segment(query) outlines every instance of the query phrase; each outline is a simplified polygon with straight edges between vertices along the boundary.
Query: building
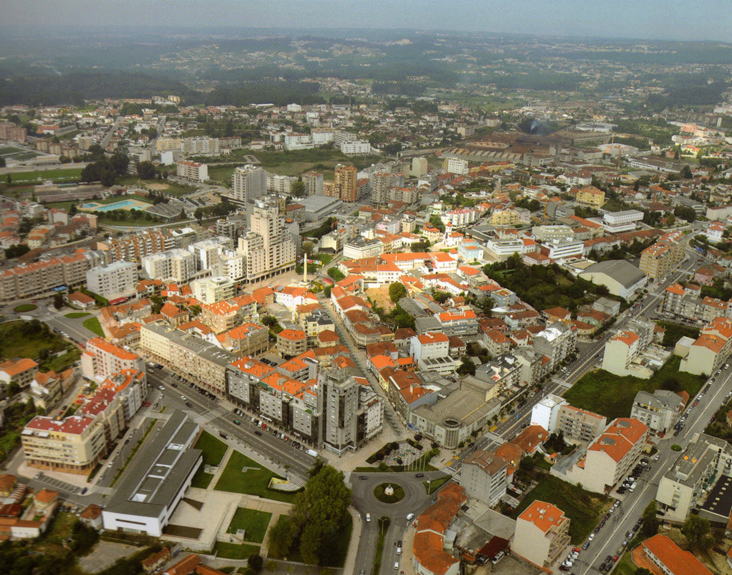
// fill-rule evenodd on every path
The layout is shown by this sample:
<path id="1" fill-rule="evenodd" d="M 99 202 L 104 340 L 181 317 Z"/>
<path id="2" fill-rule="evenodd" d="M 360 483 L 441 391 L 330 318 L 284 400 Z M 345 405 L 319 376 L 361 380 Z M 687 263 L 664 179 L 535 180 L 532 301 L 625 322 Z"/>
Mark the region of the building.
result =
<path id="1" fill-rule="evenodd" d="M 203 460 L 200 450 L 192 448 L 202 429 L 181 411 L 173 411 L 163 428 L 150 440 L 145 443 L 135 457 L 125 474 L 125 480 L 108 500 L 102 514 L 104 529 L 113 532 L 118 530 L 160 537 L 179 503 L 184 496 Z"/>
<path id="2" fill-rule="evenodd" d="M 296 262 L 296 246 L 295 242 L 288 232 L 284 216 L 280 215 L 276 207 L 268 206 L 260 202 L 251 212 L 249 231 L 244 237 L 239 238 L 238 252 L 244 256 L 246 269 L 244 280 L 248 283 L 252 283 L 267 279 L 286 272 L 294 270 Z"/>
<path id="3" fill-rule="evenodd" d="M 306 195 L 308 196 L 312 196 L 316 195 L 321 196 L 323 195 L 323 188 L 324 178 L 323 174 L 315 171 L 310 171 L 302 174 L 303 183 L 305 187 Z"/>
<path id="4" fill-rule="evenodd" d="M 13 360 L 8 360 L 0 364 L 0 380 L 6 386 L 11 383 L 15 383 L 22 389 L 27 388 L 35 378 L 38 372 L 38 364 L 33 360 L 29 358 L 21 358 Z"/>
<path id="5" fill-rule="evenodd" d="M 334 187 L 337 192 L 336 196 L 345 202 L 354 202 L 358 199 L 356 181 L 357 183 L 357 168 L 351 165 L 347 166 L 339 164 L 335 166 Z"/>
<path id="6" fill-rule="evenodd" d="M 305 331 L 293 329 L 283 329 L 277 336 L 276 348 L 285 357 L 295 357 L 307 351 L 307 336 Z"/>
<path id="7" fill-rule="evenodd" d="M 657 534 L 652 537 L 642 542 L 640 547 L 645 558 L 654 565 L 665 575 L 712 575 L 712 572 L 689 551 L 685 551 L 679 548 L 668 536 Z"/>
<path id="8" fill-rule="evenodd" d="M 498 503 L 506 491 L 507 483 L 507 473 L 508 465 L 504 460 L 496 455 L 494 451 L 476 450 L 466 457 L 462 464 L 460 484 L 467 493 L 469 497 L 477 499 L 492 507 Z"/>
<path id="9" fill-rule="evenodd" d="M 619 296 L 627 300 L 631 299 L 644 288 L 647 282 L 647 278 L 643 268 L 639 268 L 624 260 L 606 260 L 589 266 L 582 272 L 578 274 L 579 277 L 597 284 L 606 286 L 612 295 Z"/>
<path id="10" fill-rule="evenodd" d="M 663 235 L 652 245 L 642 251 L 639 267 L 647 276 L 653 280 L 661 279 L 667 276 L 671 271 L 675 269 L 682 260 L 684 256 L 684 248 L 686 244 L 686 236 L 680 231 L 674 231 Z"/>
<path id="11" fill-rule="evenodd" d="M 540 568 L 554 563 L 570 543 L 569 528 L 570 521 L 559 508 L 551 504 L 536 500 L 517 518 L 516 529 L 513 540 L 512 551 Z"/>
<path id="12" fill-rule="evenodd" d="M 124 297 L 135 295 L 138 278 L 137 266 L 134 262 L 118 261 L 106 266 L 95 267 L 86 272 L 87 288 L 92 292 L 108 300 L 112 300 Z"/>
<path id="13" fill-rule="evenodd" d="M 648 427 L 637 420 L 628 418 L 618 418 L 588 447 L 584 458 L 564 473 L 553 468 L 551 473 L 569 482 L 582 485 L 584 489 L 599 493 L 607 493 L 621 478 L 626 475 L 643 450 L 648 436 Z"/>
<path id="14" fill-rule="evenodd" d="M 578 203 L 592 207 L 599 210 L 605 203 L 605 192 L 593 186 L 589 186 L 579 190 L 576 195 L 576 200 Z"/>
<path id="15" fill-rule="evenodd" d="M 644 366 L 630 363 L 645 349 L 641 347 L 641 339 L 637 334 L 631 331 L 623 331 L 618 333 L 608 340 L 604 347 L 602 369 L 619 376 L 631 375 L 642 378 L 650 378 L 653 372 L 648 368 Z"/>
<path id="16" fill-rule="evenodd" d="M 681 396 L 671 391 L 665 390 L 656 390 L 653 394 L 643 391 L 639 391 L 634 400 L 630 417 L 639 420 L 657 434 L 664 433 L 672 427 L 675 421 L 684 412 L 685 402 Z"/>
<path id="17" fill-rule="evenodd" d="M 178 161 L 176 165 L 176 176 L 195 181 L 202 182 L 209 180 L 208 172 L 208 168 L 206 164 L 189 161 Z"/>
<path id="18" fill-rule="evenodd" d="M 561 432 L 565 438 L 571 441 L 579 441 L 585 443 L 589 443 L 602 434 L 607 424 L 606 417 L 564 403 L 559 406 L 556 422 L 556 426 L 552 429 L 546 428 L 550 433 L 557 432 Z"/>
<path id="19" fill-rule="evenodd" d="M 643 212 L 636 210 L 625 210 L 616 212 L 605 212 L 603 216 L 603 226 L 610 234 L 617 234 L 634 230 L 636 229 L 638 223 L 642 221 L 644 215 Z"/>
<path id="20" fill-rule="evenodd" d="M 236 282 L 228 277 L 215 276 L 192 281 L 190 285 L 193 292 L 193 296 L 202 303 L 209 304 L 229 299 L 234 297 L 236 290 Z"/>
<path id="21" fill-rule="evenodd" d="M 718 317 L 702 328 L 700 336 L 689 347 L 688 352 L 681 362 L 679 370 L 698 375 L 711 375 L 727 360 L 732 350 L 732 318 Z"/>
<path id="22" fill-rule="evenodd" d="M 548 370 L 551 371 L 557 367 L 571 354 L 575 351 L 577 338 L 576 329 L 572 326 L 561 322 L 557 322 L 548 326 L 542 331 L 534 337 L 534 349 L 538 352 L 549 358 Z"/>
<path id="23" fill-rule="evenodd" d="M 562 397 L 549 393 L 533 406 L 530 425 L 537 425 L 542 427 L 550 433 L 554 432 L 557 426 L 560 408 L 568 403 Z"/>
<path id="24" fill-rule="evenodd" d="M 235 359 L 233 354 L 192 334 L 184 332 L 163 322 L 153 322 L 142 327 L 140 331 L 140 351 L 151 360 L 163 364 L 200 387 L 223 395 L 226 390 L 226 366 Z"/>
<path id="25" fill-rule="evenodd" d="M 726 478 L 732 477 L 732 446 L 725 441 L 702 433 L 695 437 L 693 441 L 681 452 L 670 470 L 665 473 L 660 480 L 656 497 L 659 509 L 665 512 L 665 516 L 669 521 L 684 522 L 691 512 L 704 504 L 717 481 Z"/>
<path id="26" fill-rule="evenodd" d="M 234 200 L 245 205 L 266 194 L 267 188 L 267 178 L 265 170 L 260 167 L 256 167 L 252 165 L 247 165 L 242 167 L 236 167 L 232 175 L 232 195 Z"/>
<path id="27" fill-rule="evenodd" d="M 460 510 L 461 506 L 467 499 L 462 488 L 455 484 L 450 484 L 438 492 L 435 502 L 420 514 L 417 520 L 413 544 L 414 570 L 417 575 L 460 575 L 460 560 L 447 551 L 451 548 L 451 543 L 448 539 L 450 525 Z"/>
<path id="28" fill-rule="evenodd" d="M 81 367 L 82 375 L 90 380 L 99 382 L 113 375 L 126 370 L 135 370 L 145 373 L 145 362 L 140 356 L 115 345 L 102 338 L 98 337 L 87 341 L 85 350 L 81 357 Z"/>

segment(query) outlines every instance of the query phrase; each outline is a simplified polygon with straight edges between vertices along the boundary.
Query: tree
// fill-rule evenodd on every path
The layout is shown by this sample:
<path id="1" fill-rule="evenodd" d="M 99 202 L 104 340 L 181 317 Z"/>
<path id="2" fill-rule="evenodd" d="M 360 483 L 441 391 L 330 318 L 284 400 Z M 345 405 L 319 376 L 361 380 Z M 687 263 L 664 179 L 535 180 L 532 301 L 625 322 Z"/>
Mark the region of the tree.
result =
<path id="1" fill-rule="evenodd" d="M 389 287 L 389 294 L 390 298 L 393 303 L 397 303 L 401 299 L 407 295 L 407 291 L 404 285 L 398 282 L 392 282 Z"/>
<path id="2" fill-rule="evenodd" d="M 273 316 L 269 315 L 265 315 L 260 320 L 263 325 L 267 327 L 272 327 L 278 323 L 276 318 Z"/>
<path id="3" fill-rule="evenodd" d="M 62 294 L 59 292 L 57 292 L 54 297 L 54 301 L 53 304 L 55 309 L 59 310 L 64 306 L 64 302 Z"/>
<path id="4" fill-rule="evenodd" d="M 292 511 L 294 520 L 300 533 L 300 550 L 303 560 L 307 563 L 321 565 L 328 563 L 332 557 L 335 549 L 335 543 L 348 518 L 348 509 L 351 499 L 351 491 L 345 486 L 343 473 L 330 466 L 324 466 L 318 473 L 307 481 L 304 491 L 296 496 Z"/>
<path id="5" fill-rule="evenodd" d="M 342 280 L 346 277 L 344 273 L 340 271 L 341 270 L 334 266 L 327 270 L 327 274 L 336 282 L 338 282 Z"/>
<path id="6" fill-rule="evenodd" d="M 440 232 L 444 233 L 445 229 L 445 226 L 441 219 L 439 215 L 435 214 L 431 215 L 429 221 L 435 228 L 437 228 Z"/>
<path id="7" fill-rule="evenodd" d="M 685 164 L 682 168 L 680 172 L 680 176 L 684 179 L 689 179 L 693 178 L 691 170 L 688 164 Z"/>
<path id="8" fill-rule="evenodd" d="M 302 180 L 302 177 L 299 177 L 296 181 L 291 184 L 291 192 L 293 196 L 297 197 L 301 197 L 305 196 L 305 186 Z"/>
<path id="9" fill-rule="evenodd" d="M 249 568 L 253 569 L 257 573 L 261 571 L 264 565 L 264 559 L 257 553 L 252 553 L 248 558 L 247 564 Z"/>
<path id="10" fill-rule="evenodd" d="M 657 516 L 657 508 L 655 500 L 652 500 L 645 509 L 642 515 L 643 521 L 643 525 L 642 529 L 645 536 L 650 537 L 654 535 L 658 532 L 658 528 L 659 522 Z"/>
<path id="11" fill-rule="evenodd" d="M 156 169 L 152 162 L 147 161 L 143 161 L 138 164 L 137 169 L 138 174 L 141 178 L 146 180 L 155 178 L 157 173 Z"/>
<path id="12" fill-rule="evenodd" d="M 291 517 L 287 515 L 280 515 L 276 524 L 270 529 L 268 549 L 270 555 L 277 557 L 287 557 L 291 551 L 295 542 L 296 537 L 298 534 L 296 526 Z"/>
<path id="13" fill-rule="evenodd" d="M 129 163 L 129 159 L 127 155 L 121 152 L 115 152 L 111 157 L 109 161 L 111 167 L 117 176 L 122 176 L 126 174 L 128 169 Z"/>
<path id="14" fill-rule="evenodd" d="M 198 207 L 194 212 L 194 216 L 197 221 L 198 221 L 199 225 L 202 223 L 202 220 L 204 216 L 204 212 L 202 208 Z"/>
<path id="15" fill-rule="evenodd" d="M 710 534 L 710 524 L 708 520 L 692 513 L 684 523 L 681 529 L 682 532 L 687 539 L 691 547 L 704 548 L 707 538 Z"/>
<path id="16" fill-rule="evenodd" d="M 475 365 L 468 355 L 464 355 L 461 362 L 457 369 L 457 373 L 460 375 L 474 375 L 476 370 Z"/>
<path id="17" fill-rule="evenodd" d="M 304 253 L 309 254 L 313 254 L 314 252 L 315 246 L 313 242 L 309 241 L 305 241 L 302 245 L 302 249 Z"/>

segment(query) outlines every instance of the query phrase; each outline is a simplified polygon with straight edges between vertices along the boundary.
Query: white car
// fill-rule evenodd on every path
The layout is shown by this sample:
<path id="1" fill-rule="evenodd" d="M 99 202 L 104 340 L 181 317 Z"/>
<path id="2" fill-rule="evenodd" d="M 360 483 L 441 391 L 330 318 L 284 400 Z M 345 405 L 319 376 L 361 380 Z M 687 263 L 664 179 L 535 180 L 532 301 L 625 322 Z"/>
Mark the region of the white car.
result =
<path id="1" fill-rule="evenodd" d="M 367 513 L 366 516 L 366 521 L 369 522 L 370 522 L 371 518 L 370 513 Z"/>

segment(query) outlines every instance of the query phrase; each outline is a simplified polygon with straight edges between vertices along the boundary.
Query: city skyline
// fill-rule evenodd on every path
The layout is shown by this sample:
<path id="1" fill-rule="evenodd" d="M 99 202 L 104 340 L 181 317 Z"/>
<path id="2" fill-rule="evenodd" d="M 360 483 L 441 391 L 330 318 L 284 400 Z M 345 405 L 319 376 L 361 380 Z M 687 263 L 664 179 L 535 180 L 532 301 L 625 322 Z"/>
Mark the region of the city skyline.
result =
<path id="1" fill-rule="evenodd" d="M 560 0 L 549 3 L 532 0 L 518 0 L 508 5 L 494 1 L 459 0 L 449 4 L 428 0 L 396 3 L 384 0 L 376 0 L 367 4 L 351 1 L 322 0 L 307 3 L 300 0 L 249 1 L 221 0 L 206 1 L 206 11 L 200 11 L 200 3 L 189 0 L 169 0 L 153 3 L 131 0 L 127 2 L 92 2 L 88 0 L 67 0 L 62 4 L 45 0 L 29 2 L 10 0 L 5 3 L 3 12 L 5 27 L 67 27 L 67 32 L 90 26 L 184 27 L 201 31 L 209 27 L 278 29 L 406 29 L 433 31 L 460 31 L 569 37 L 732 42 L 732 20 L 727 4 L 719 0 L 704 0 L 693 5 L 679 0 L 639 3 L 628 0 L 604 1 Z"/>

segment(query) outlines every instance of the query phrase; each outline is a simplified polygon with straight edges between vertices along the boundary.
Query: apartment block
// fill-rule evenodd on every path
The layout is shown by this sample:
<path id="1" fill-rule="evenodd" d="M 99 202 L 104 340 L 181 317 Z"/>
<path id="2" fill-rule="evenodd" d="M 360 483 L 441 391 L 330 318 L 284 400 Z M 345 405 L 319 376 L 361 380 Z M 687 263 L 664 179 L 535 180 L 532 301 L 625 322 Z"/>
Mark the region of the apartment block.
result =
<path id="1" fill-rule="evenodd" d="M 339 164 L 335 166 L 334 182 L 334 186 L 337 192 L 337 196 L 344 202 L 354 202 L 358 199 L 356 181 L 357 183 L 357 168 L 351 165 L 347 166 Z"/>
<path id="2" fill-rule="evenodd" d="M 641 453 L 646 443 L 649 431 L 647 426 L 635 419 L 627 418 L 618 418 L 588 447 L 584 459 L 565 472 L 553 468 L 551 473 L 571 483 L 580 484 L 587 490 L 598 493 L 605 493 L 615 485 L 622 477 L 626 475 Z"/>
<path id="3" fill-rule="evenodd" d="M 256 311 L 256 300 L 250 295 L 243 295 L 231 299 L 209 304 L 203 304 L 200 319 L 204 324 L 211 328 L 214 333 L 217 334 L 227 331 L 239 325 L 244 320 L 252 317 Z"/>
<path id="4" fill-rule="evenodd" d="M 202 182 L 209 180 L 208 172 L 208 168 L 206 164 L 189 161 L 178 161 L 176 165 L 176 176 L 195 181 Z"/>
<path id="5" fill-rule="evenodd" d="M 103 338 L 97 337 L 88 341 L 84 352 L 81 357 L 81 367 L 83 376 L 91 380 L 101 381 L 125 370 L 136 370 L 145 373 L 145 362 L 140 356 L 115 345 Z"/>
<path id="6" fill-rule="evenodd" d="M 112 300 L 123 297 L 128 297 L 135 294 L 138 277 L 137 265 L 132 262 L 118 261 L 105 266 L 96 267 L 89 270 L 86 274 L 87 286 L 89 290 L 103 297 L 108 300 Z"/>
<path id="7" fill-rule="evenodd" d="M 593 186 L 589 186 L 579 190 L 576 195 L 576 201 L 581 204 L 593 207 L 596 209 L 600 209 L 605 203 L 605 192 Z"/>
<path id="8" fill-rule="evenodd" d="M 105 242 L 97 242 L 96 249 L 100 250 L 109 254 L 109 261 L 116 261 L 123 260 L 131 262 L 141 262 L 143 257 L 149 255 L 177 247 L 183 247 L 176 244 L 176 237 L 173 233 L 166 231 L 148 230 L 143 232 L 134 234 L 123 238 L 112 238 Z"/>
<path id="9" fill-rule="evenodd" d="M 231 329 L 216 337 L 223 347 L 237 357 L 255 357 L 268 351 L 269 347 L 269 330 L 265 327 L 261 325 L 248 322 Z"/>
<path id="10" fill-rule="evenodd" d="M 584 410 L 580 409 L 564 403 L 558 409 L 555 429 L 545 428 L 551 432 L 562 432 L 565 438 L 571 441 L 578 441 L 588 443 L 592 441 L 603 433 L 607 424 L 606 417 Z"/>
<path id="11" fill-rule="evenodd" d="M 559 508 L 551 504 L 537 500 L 528 507 L 517 519 L 512 551 L 540 568 L 554 563 L 570 543 L 569 529 L 570 521 Z"/>
<path id="12" fill-rule="evenodd" d="M 142 327 L 140 331 L 140 351 L 151 360 L 161 363 L 200 387 L 223 395 L 226 390 L 226 367 L 234 359 L 234 355 L 229 352 L 194 335 L 182 331 L 161 322 L 155 322 Z"/>
<path id="13" fill-rule="evenodd" d="M 267 181 L 266 172 L 260 167 L 256 167 L 252 165 L 247 165 L 242 167 L 236 167 L 232 175 L 232 193 L 234 199 L 245 204 L 253 202 L 256 199 L 266 194 L 267 188 Z"/>
<path id="14" fill-rule="evenodd" d="M 571 354 L 576 348 L 577 335 L 575 327 L 561 322 L 557 322 L 548 326 L 534 337 L 534 349 L 549 359 L 549 363 L 548 367 L 549 371 L 553 370 Z"/>
<path id="15" fill-rule="evenodd" d="M 679 231 L 670 232 L 660 237 L 657 242 L 642 251 L 639 267 L 649 278 L 656 279 L 660 279 L 666 277 L 670 272 L 676 268 L 683 258 L 684 248 L 686 243 L 684 234 Z"/>
<path id="16" fill-rule="evenodd" d="M 698 375 L 703 374 L 708 376 L 714 373 L 729 357 L 732 352 L 732 318 L 726 318 L 718 317 L 702 328 L 700 335 L 689 348 L 687 355 L 681 361 L 679 370 Z"/>
<path id="17" fill-rule="evenodd" d="M 229 299 L 234 297 L 236 289 L 236 283 L 228 277 L 215 276 L 192 281 L 190 285 L 192 289 L 194 297 L 203 303 L 209 304 Z"/>
<path id="18" fill-rule="evenodd" d="M 664 511 L 668 520 L 676 522 L 684 522 L 691 512 L 704 504 L 717 481 L 732 477 L 732 447 L 726 441 L 701 433 L 679 455 L 671 469 L 664 474 L 659 483 L 656 498 L 659 508 Z"/>
<path id="19" fill-rule="evenodd" d="M 507 483 L 507 472 L 508 466 L 504 460 L 496 455 L 494 451 L 476 450 L 465 459 L 462 466 L 460 484 L 467 493 L 469 497 L 477 499 L 492 507 L 498 503 L 506 491 Z"/>
<path id="20" fill-rule="evenodd" d="M 280 215 L 277 209 L 261 203 L 254 207 L 250 216 L 250 231 L 243 237 L 239 238 L 238 252 L 244 256 L 246 266 L 245 281 L 249 283 L 257 282 L 295 269 L 296 249 L 295 242 L 287 231 L 284 217 Z"/>
<path id="21" fill-rule="evenodd" d="M 681 396 L 671 391 L 665 390 L 655 390 L 653 394 L 643 391 L 639 391 L 634 400 L 630 416 L 644 423 L 651 430 L 657 433 L 664 433 L 671 429 L 676 419 L 680 417 L 684 410 L 685 404 Z"/>
<path id="22" fill-rule="evenodd" d="M 180 283 L 187 283 L 196 273 L 196 267 L 195 256 L 187 250 L 178 248 L 168 250 L 142 257 L 142 267 L 149 278 L 154 279 L 158 279 Z"/>

